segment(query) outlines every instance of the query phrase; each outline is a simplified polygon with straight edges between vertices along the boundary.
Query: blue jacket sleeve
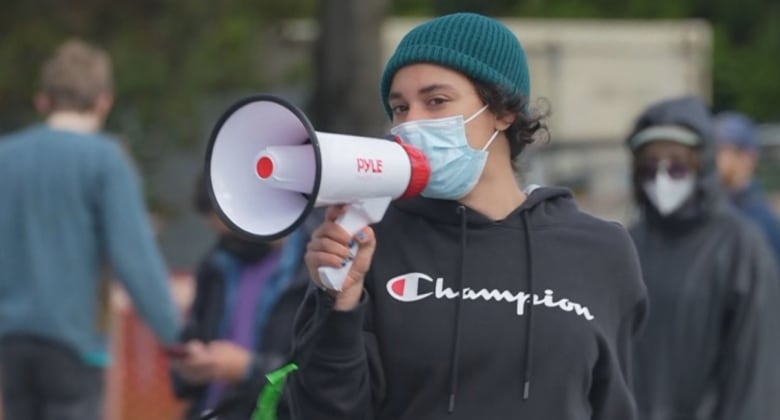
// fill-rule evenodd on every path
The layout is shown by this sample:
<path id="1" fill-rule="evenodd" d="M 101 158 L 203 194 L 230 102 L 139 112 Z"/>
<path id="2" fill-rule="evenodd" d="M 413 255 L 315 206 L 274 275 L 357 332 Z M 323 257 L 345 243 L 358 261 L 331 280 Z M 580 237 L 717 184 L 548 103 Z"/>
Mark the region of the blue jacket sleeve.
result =
<path id="1" fill-rule="evenodd" d="M 171 344 L 176 342 L 179 329 L 179 318 L 172 297 L 167 269 L 157 245 L 145 207 L 138 175 L 116 143 L 109 143 L 98 185 L 97 198 L 97 216 L 104 254 L 116 276 L 126 289 L 140 315 L 164 344 Z"/>

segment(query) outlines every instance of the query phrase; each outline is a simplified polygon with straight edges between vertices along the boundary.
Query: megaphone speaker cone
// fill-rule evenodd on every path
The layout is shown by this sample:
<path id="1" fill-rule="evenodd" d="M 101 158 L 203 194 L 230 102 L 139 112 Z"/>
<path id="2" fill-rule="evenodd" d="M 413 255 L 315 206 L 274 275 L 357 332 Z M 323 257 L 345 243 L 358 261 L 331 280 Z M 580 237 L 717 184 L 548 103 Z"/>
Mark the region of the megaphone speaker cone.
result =
<path id="1" fill-rule="evenodd" d="M 272 95 L 261 94 L 244 98 L 233 105 L 223 114 L 213 129 L 206 155 L 206 173 L 209 179 L 210 194 L 218 215 L 230 229 L 247 238 L 260 241 L 277 239 L 290 233 L 304 221 L 313 208 L 318 186 L 319 166 L 319 150 L 316 143 L 309 144 L 316 133 L 303 113 L 287 101 Z M 274 178 L 281 169 L 271 155 L 267 160 L 258 157 L 264 149 L 280 146 L 297 146 L 306 144 L 311 158 L 306 162 L 298 166 L 300 170 L 305 170 L 311 179 L 307 184 L 311 187 L 304 193 L 277 188 L 261 180 Z"/>

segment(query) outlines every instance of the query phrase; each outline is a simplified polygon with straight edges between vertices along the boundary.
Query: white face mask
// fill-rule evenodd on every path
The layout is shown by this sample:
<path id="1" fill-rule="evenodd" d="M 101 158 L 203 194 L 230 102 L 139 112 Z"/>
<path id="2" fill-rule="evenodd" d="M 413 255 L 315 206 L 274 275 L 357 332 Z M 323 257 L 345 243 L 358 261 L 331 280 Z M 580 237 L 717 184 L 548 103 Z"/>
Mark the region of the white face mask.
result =
<path id="1" fill-rule="evenodd" d="M 694 192 L 695 184 L 695 175 L 691 172 L 676 180 L 669 175 L 666 165 L 661 165 L 658 169 L 655 179 L 650 181 L 645 182 L 642 186 L 647 197 L 655 207 L 661 215 L 666 216 L 679 209 Z"/>

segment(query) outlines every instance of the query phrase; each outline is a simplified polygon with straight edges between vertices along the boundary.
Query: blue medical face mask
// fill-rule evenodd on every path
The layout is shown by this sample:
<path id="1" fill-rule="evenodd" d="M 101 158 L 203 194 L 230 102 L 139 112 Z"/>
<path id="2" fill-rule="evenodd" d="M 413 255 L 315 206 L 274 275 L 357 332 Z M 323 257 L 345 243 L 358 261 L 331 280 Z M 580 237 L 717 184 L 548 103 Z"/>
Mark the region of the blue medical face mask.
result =
<path id="1" fill-rule="evenodd" d="M 414 146 L 422 150 L 430 162 L 431 168 L 431 177 L 427 186 L 421 194 L 423 197 L 456 200 L 462 198 L 472 191 L 478 182 L 486 163 L 488 154 L 487 149 L 500 131 L 495 131 L 483 148 L 479 150 L 474 149 L 469 145 L 466 133 L 465 125 L 487 109 L 486 105 L 466 120 L 460 115 L 445 118 L 410 121 L 399 125 L 391 129 L 391 133 Z"/>

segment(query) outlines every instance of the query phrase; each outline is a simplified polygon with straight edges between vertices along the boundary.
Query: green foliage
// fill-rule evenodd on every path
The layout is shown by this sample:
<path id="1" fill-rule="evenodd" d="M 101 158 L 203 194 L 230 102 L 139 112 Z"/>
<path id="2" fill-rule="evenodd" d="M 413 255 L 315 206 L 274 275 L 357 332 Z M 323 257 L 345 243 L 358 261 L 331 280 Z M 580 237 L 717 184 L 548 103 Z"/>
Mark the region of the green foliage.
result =
<path id="1" fill-rule="evenodd" d="M 269 0 L 260 2 L 247 0 L 213 0 L 195 1 L 173 0 L 76 0 L 65 2 L 50 0 L 4 0 L 0 13 L 0 91 L 0 134 L 37 120 L 31 99 L 38 86 L 39 70 L 43 60 L 66 38 L 79 37 L 106 49 L 112 55 L 116 81 L 116 106 L 108 122 L 107 130 L 119 134 L 132 153 L 147 181 L 166 155 L 202 144 L 214 118 L 205 118 L 204 107 L 216 99 L 235 92 L 263 90 L 273 83 L 264 76 L 261 45 L 272 24 L 285 17 L 313 16 L 316 3 L 312 0 Z M 154 196 L 153 188 L 146 188 L 150 193 L 148 199 L 156 210 L 163 211 L 163 201 Z M 297 70 L 295 77 L 309 76 Z"/>
<path id="2" fill-rule="evenodd" d="M 77 35 L 108 49 L 114 59 L 117 81 L 117 108 L 109 122 L 109 130 L 122 133 L 143 166 L 153 165 L 156 157 L 167 150 L 191 147 L 204 132 L 203 108 L 209 100 L 236 92 L 263 89 L 281 81 L 265 74 L 263 61 L 272 59 L 258 49 L 268 32 L 284 17 L 315 17 L 317 7 L 328 7 L 329 3 L 310 0 L 208 0 L 196 1 L 174 0 L 74 0 L 66 2 L 51 0 L 4 0 L 0 15 L 0 114 L 0 133 L 17 128 L 36 119 L 30 98 L 36 89 L 40 63 L 61 40 Z M 397 15 L 428 15 L 467 10 L 498 16 L 569 18 L 635 18 L 640 19 L 705 18 L 715 27 L 714 76 L 714 105 L 716 109 L 735 108 L 763 120 L 780 120 L 780 3 L 774 0 L 582 0 L 492 0 L 395 0 L 389 13 Z M 282 73 L 282 84 L 310 77 L 309 70 L 298 65 Z"/>
<path id="3" fill-rule="evenodd" d="M 203 128 L 196 123 L 204 98 L 226 92 L 249 89 L 257 90 L 266 87 L 258 49 L 269 23 L 282 17 L 312 14 L 314 1 L 274 1 L 255 2 L 246 0 L 204 1 L 162 0 L 122 0 L 116 1 L 82 0 L 66 2 L 31 0 L 4 0 L 0 21 L 0 62 L 13 64 L 0 66 L 0 128 L 4 131 L 29 122 L 35 118 L 30 99 L 37 86 L 38 70 L 42 61 L 63 39 L 78 36 L 105 48 L 111 53 L 116 71 L 117 110 L 109 122 L 109 127 L 124 134 L 135 133 L 142 137 L 127 139 L 134 149 L 153 141 L 161 141 L 163 147 L 187 147 Z"/>

